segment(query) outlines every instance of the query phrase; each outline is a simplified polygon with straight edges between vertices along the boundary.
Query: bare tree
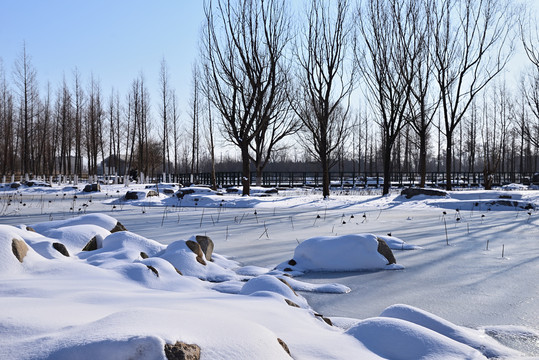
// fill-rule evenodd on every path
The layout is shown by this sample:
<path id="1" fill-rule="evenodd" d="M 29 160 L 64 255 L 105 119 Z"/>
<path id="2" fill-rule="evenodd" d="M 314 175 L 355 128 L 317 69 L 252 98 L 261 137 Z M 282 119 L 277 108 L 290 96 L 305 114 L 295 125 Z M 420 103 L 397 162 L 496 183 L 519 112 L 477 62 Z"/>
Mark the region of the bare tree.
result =
<path id="1" fill-rule="evenodd" d="M 192 92 L 190 102 L 190 115 L 192 122 L 191 138 L 192 142 L 191 151 L 191 161 L 190 172 L 192 177 L 199 172 L 199 160 L 200 138 L 200 115 L 202 111 L 201 106 L 202 108 L 202 87 L 200 78 L 201 74 L 198 66 L 194 65 L 192 69 Z"/>
<path id="2" fill-rule="evenodd" d="M 37 78 L 36 71 L 32 64 L 30 56 L 26 50 L 26 44 L 23 44 L 23 48 L 21 53 L 15 62 L 14 73 L 14 80 L 19 96 L 19 127 L 20 147 L 21 165 L 20 169 L 22 173 L 27 173 L 31 171 L 32 167 L 32 140 L 31 138 L 38 99 Z"/>
<path id="3" fill-rule="evenodd" d="M 272 112 L 276 108 L 277 94 L 281 91 L 279 78 L 280 64 L 283 60 L 285 48 L 289 41 L 289 15 L 284 0 L 217 0 L 215 6 L 213 1 L 209 0 L 205 5 L 206 22 L 202 40 L 202 51 L 203 63 L 206 69 L 205 90 L 209 95 L 213 105 L 221 116 L 225 138 L 240 149 L 242 161 L 242 175 L 243 195 L 250 195 L 250 146 L 256 137 L 274 116 Z"/>
<path id="4" fill-rule="evenodd" d="M 535 136 L 539 127 L 539 47 L 537 43 L 539 40 L 539 29 L 534 21 L 530 21 L 530 23 L 526 25 L 521 21 L 521 36 L 526 54 L 531 63 L 531 67 L 525 73 L 521 81 L 521 91 L 524 95 L 528 107 L 534 117 L 534 122 L 527 122 L 523 127 L 523 135 L 533 143 L 535 147 L 539 147 L 539 137 Z"/>
<path id="5" fill-rule="evenodd" d="M 6 174 L 15 170 L 15 152 L 13 139 L 15 138 L 14 116 L 15 116 L 14 112 L 13 95 L 8 85 L 2 62 L 0 57 L 0 129 L 3 135 L 0 139 L 1 149 L 0 147 L 1 156 L 0 161 L 2 174 Z"/>
<path id="6" fill-rule="evenodd" d="M 350 107 L 350 97 L 353 90 L 355 70 L 347 61 L 347 53 L 351 40 L 351 27 L 348 19 L 349 13 L 349 2 L 345 0 L 337 0 L 335 8 L 328 2 L 317 0 L 312 0 L 307 12 L 308 16 L 302 37 L 296 48 L 298 67 L 297 75 L 298 93 L 291 95 L 294 110 L 304 126 L 301 138 L 306 145 L 306 150 L 314 156 L 321 164 L 323 175 L 323 195 L 326 199 L 330 194 L 330 183 L 329 170 L 335 164 L 334 153 L 345 139 L 349 129 L 347 120 Z"/>
<path id="7" fill-rule="evenodd" d="M 179 171 L 179 143 L 180 139 L 179 122 L 179 111 L 177 105 L 177 97 L 175 91 L 172 91 L 171 96 L 172 105 L 171 103 L 172 117 L 172 130 L 174 157 L 174 172 L 176 175 Z"/>
<path id="8" fill-rule="evenodd" d="M 443 0 L 436 3 L 433 9 L 433 43 L 431 47 L 433 62 L 434 77 L 440 90 L 443 127 L 446 143 L 446 190 L 452 190 L 453 139 L 455 130 L 464 117 L 473 102 L 474 98 L 504 69 L 513 52 L 513 34 L 511 26 L 514 22 L 515 16 L 514 10 L 509 1 L 495 0 Z"/>
<path id="9" fill-rule="evenodd" d="M 406 124 L 415 72 L 420 65 L 422 49 L 424 48 L 424 29 L 419 33 L 419 19 L 420 13 L 416 1 L 378 0 L 366 0 L 358 10 L 359 31 L 362 41 L 356 56 L 378 116 L 378 122 L 382 130 L 383 162 L 384 178 L 383 195 L 388 194 L 391 183 L 391 164 L 392 150 L 398 139 L 399 134 Z"/>
<path id="10" fill-rule="evenodd" d="M 88 92 L 88 105 L 86 109 L 86 127 L 86 147 L 88 159 L 88 173 L 92 175 L 97 175 L 98 157 L 102 148 L 103 134 L 102 130 L 104 117 L 103 104 L 100 85 L 98 81 L 92 76 L 90 82 Z"/>
<path id="11" fill-rule="evenodd" d="M 163 166 L 162 170 L 164 174 L 169 172 L 168 165 L 170 162 L 170 147 L 169 143 L 170 139 L 169 133 L 170 111 L 169 112 L 171 92 L 169 84 L 169 78 L 168 67 L 165 59 L 162 59 L 159 78 L 160 88 L 160 96 L 161 100 L 160 113 L 162 121 L 162 162 Z"/>
<path id="12" fill-rule="evenodd" d="M 82 159 L 83 149 L 83 128 L 84 94 L 81 84 L 80 75 L 79 71 L 76 68 L 73 72 L 74 80 L 74 87 L 73 91 L 74 99 L 74 122 L 73 127 L 74 125 L 75 157 L 75 164 L 74 173 L 80 176 L 82 175 L 83 167 Z"/>

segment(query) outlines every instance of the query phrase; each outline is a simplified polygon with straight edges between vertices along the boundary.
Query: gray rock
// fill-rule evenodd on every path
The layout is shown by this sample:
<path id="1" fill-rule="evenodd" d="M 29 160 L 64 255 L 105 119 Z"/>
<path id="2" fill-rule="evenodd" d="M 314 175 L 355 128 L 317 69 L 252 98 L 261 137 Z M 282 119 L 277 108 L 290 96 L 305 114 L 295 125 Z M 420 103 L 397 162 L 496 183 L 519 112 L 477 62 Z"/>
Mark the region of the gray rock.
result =
<path id="1" fill-rule="evenodd" d="M 290 350 L 289 349 L 287 345 L 282 339 L 278 338 L 277 339 L 278 343 L 280 344 L 288 355 L 291 356 Z"/>
<path id="2" fill-rule="evenodd" d="M 214 243 L 209 236 L 197 235 L 196 237 L 196 241 L 200 246 L 202 251 L 205 256 L 206 260 L 211 261 L 212 261 L 212 256 L 214 248 Z"/>
<path id="3" fill-rule="evenodd" d="M 186 241 L 186 245 L 188 246 L 191 251 L 197 255 L 196 259 L 200 264 L 205 265 L 206 265 L 206 263 L 204 259 L 204 255 L 200 246 L 199 243 L 196 242 L 191 240 L 187 240 L 189 241 Z"/>
<path id="4" fill-rule="evenodd" d="M 377 238 L 378 242 L 378 246 L 377 251 L 382 255 L 388 260 L 388 265 L 391 264 L 396 264 L 396 260 L 393 254 L 391 249 L 383 239 L 379 238 Z"/>
<path id="5" fill-rule="evenodd" d="M 54 242 L 52 245 L 52 247 L 63 255 L 67 257 L 69 257 L 70 256 L 68 251 L 64 244 L 58 242 Z"/>
<path id="6" fill-rule="evenodd" d="M 412 198 L 412 197 L 420 195 L 445 197 L 448 193 L 442 190 L 441 190 L 422 188 L 406 188 L 401 191 L 401 196 L 405 196 L 408 199 Z"/>
<path id="7" fill-rule="evenodd" d="M 159 277 L 159 273 L 157 269 L 154 267 L 150 265 L 146 265 L 148 269 L 152 271 L 157 277 Z"/>
<path id="8" fill-rule="evenodd" d="M 168 360 L 200 360 L 200 352 L 201 350 L 199 346 L 195 344 L 187 344 L 179 341 L 174 344 L 165 344 L 164 351 L 165 349 L 165 355 Z"/>
<path id="9" fill-rule="evenodd" d="M 97 245 L 97 238 L 95 235 L 84 247 L 82 250 L 83 251 L 92 251 L 97 250 L 98 246 Z"/>
<path id="10" fill-rule="evenodd" d="M 112 233 L 114 233 L 120 231 L 127 231 L 127 229 L 118 221 L 115 226 L 112 230 L 109 231 Z"/>
<path id="11" fill-rule="evenodd" d="M 13 239 L 12 242 L 12 251 L 16 258 L 22 263 L 24 258 L 26 255 L 28 251 L 28 245 L 22 240 L 17 239 Z"/>

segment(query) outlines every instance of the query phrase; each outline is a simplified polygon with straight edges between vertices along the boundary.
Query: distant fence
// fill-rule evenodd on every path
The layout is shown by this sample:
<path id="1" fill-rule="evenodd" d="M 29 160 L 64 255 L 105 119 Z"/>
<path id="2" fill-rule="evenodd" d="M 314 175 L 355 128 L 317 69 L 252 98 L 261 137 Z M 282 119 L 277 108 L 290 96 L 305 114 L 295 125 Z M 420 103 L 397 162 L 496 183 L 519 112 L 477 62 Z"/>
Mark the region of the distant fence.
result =
<path id="1" fill-rule="evenodd" d="M 265 187 L 321 187 L 323 177 L 321 172 L 263 172 L 260 184 Z M 330 181 L 332 187 L 351 188 L 382 187 L 384 183 L 383 174 L 379 172 L 330 172 Z M 45 182 L 77 184 L 79 182 L 123 183 L 129 178 L 125 176 L 87 176 L 79 177 L 75 175 L 67 176 L 11 176 L 2 176 L 2 182 L 40 180 Z M 211 184 L 211 173 L 199 173 L 195 174 L 170 174 L 144 178 L 145 183 L 166 182 L 180 183 L 185 186 L 192 184 Z M 505 172 L 492 174 L 492 186 L 500 186 L 512 183 L 518 183 L 528 185 L 533 182 L 539 184 L 539 176 L 534 177 L 534 173 L 525 173 Z M 452 174 L 452 187 L 480 187 L 484 185 L 483 172 L 459 172 Z M 410 172 L 393 172 L 391 178 L 391 186 L 396 187 L 417 186 L 420 181 L 420 173 Z M 242 186 L 242 172 L 216 172 L 217 185 L 221 187 Z M 428 172 L 426 178 L 426 186 L 433 187 L 446 187 L 446 174 L 441 172 Z M 256 172 L 250 172 L 250 181 L 252 185 L 256 184 Z"/>
<path id="2" fill-rule="evenodd" d="M 263 172 L 261 181 L 261 185 L 265 187 L 296 187 L 307 186 L 318 187 L 322 186 L 322 172 Z M 382 173 L 376 172 L 357 173 L 353 172 L 330 172 L 331 185 L 335 187 L 382 187 L 384 182 Z M 452 173 L 452 186 L 457 187 L 479 187 L 484 185 L 483 173 L 477 172 Z M 492 175 L 492 186 L 500 186 L 511 183 L 530 184 L 534 173 L 512 173 L 497 173 Z M 211 173 L 200 173 L 198 174 L 184 174 L 172 175 L 167 179 L 186 185 L 193 183 L 204 184 L 211 184 Z M 401 187 L 418 185 L 420 181 L 420 173 L 408 173 L 398 172 L 391 175 L 391 185 Z M 222 187 L 238 186 L 242 185 L 242 172 L 217 172 L 216 176 L 217 184 Z M 446 185 L 446 178 L 445 173 L 437 172 L 428 172 L 426 178 L 426 185 L 433 187 L 442 187 Z M 256 172 L 250 172 L 250 183 L 254 185 L 256 181 Z M 158 177 L 157 181 L 163 181 L 162 177 Z"/>

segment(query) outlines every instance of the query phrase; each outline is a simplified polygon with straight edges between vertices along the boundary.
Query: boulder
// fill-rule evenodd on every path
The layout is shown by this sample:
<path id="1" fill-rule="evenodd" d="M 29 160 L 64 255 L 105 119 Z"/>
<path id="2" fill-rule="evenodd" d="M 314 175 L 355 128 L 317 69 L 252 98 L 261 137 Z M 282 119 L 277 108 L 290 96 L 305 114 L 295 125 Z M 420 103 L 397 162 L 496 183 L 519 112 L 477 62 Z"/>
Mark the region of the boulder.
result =
<path id="1" fill-rule="evenodd" d="M 140 252 L 140 256 L 142 259 L 146 259 L 150 257 L 144 252 Z"/>
<path id="2" fill-rule="evenodd" d="M 98 249 L 98 245 L 97 236 L 94 236 L 84 247 L 82 250 L 83 251 L 91 251 L 96 250 Z"/>
<path id="3" fill-rule="evenodd" d="M 164 351 L 165 349 L 165 355 L 168 360 L 200 360 L 200 347 L 195 344 L 187 344 L 179 341 L 174 344 L 165 344 Z"/>
<path id="4" fill-rule="evenodd" d="M 200 246 L 202 251 L 205 256 L 206 260 L 211 261 L 212 261 L 212 255 L 214 248 L 214 244 L 210 237 L 206 236 L 198 235 L 196 237 L 196 241 Z"/>
<path id="5" fill-rule="evenodd" d="M 288 355 L 291 356 L 290 350 L 289 349 L 287 345 L 282 339 L 278 338 L 277 339 L 278 343 L 280 344 Z"/>
<path id="6" fill-rule="evenodd" d="M 99 192 L 101 191 L 100 184 L 88 184 L 84 187 L 83 191 L 86 192 Z"/>
<path id="7" fill-rule="evenodd" d="M 52 247 L 63 255 L 67 257 L 69 257 L 70 256 L 68 251 L 64 244 L 58 242 L 54 242 L 52 245 Z"/>
<path id="8" fill-rule="evenodd" d="M 377 238 L 378 242 L 378 246 L 377 251 L 382 255 L 388 260 L 388 265 L 391 264 L 396 264 L 396 260 L 393 254 L 391 249 L 383 239 L 379 238 Z"/>
<path id="9" fill-rule="evenodd" d="M 109 231 L 112 233 L 113 233 L 121 231 L 127 231 L 127 229 L 118 221 L 115 226 L 112 230 Z"/>
<path id="10" fill-rule="evenodd" d="M 446 192 L 442 190 L 433 189 L 419 188 L 406 188 L 401 191 L 401 196 L 405 196 L 407 199 L 411 199 L 412 197 L 420 195 L 433 196 L 438 196 L 443 197 L 447 196 L 447 192 Z"/>
<path id="11" fill-rule="evenodd" d="M 298 296 L 298 295 L 292 287 L 285 279 L 279 278 L 277 279 L 282 282 L 284 284 L 290 288 L 290 289 L 294 294 L 294 295 Z"/>
<path id="12" fill-rule="evenodd" d="M 196 242 L 191 240 L 187 240 L 189 241 L 186 241 L 186 245 L 188 246 L 191 251 L 197 255 L 196 259 L 200 264 L 205 265 L 206 265 L 206 263 L 204 259 L 204 255 L 200 246 L 199 243 Z"/>
<path id="13" fill-rule="evenodd" d="M 148 269 L 152 271 L 156 276 L 157 277 L 159 277 L 159 273 L 157 269 L 154 267 L 150 265 L 146 265 Z"/>
<path id="14" fill-rule="evenodd" d="M 22 263 L 24 258 L 26 255 L 28 251 L 28 245 L 22 240 L 17 239 L 13 239 L 12 242 L 12 249 L 13 253 L 18 260 Z"/>

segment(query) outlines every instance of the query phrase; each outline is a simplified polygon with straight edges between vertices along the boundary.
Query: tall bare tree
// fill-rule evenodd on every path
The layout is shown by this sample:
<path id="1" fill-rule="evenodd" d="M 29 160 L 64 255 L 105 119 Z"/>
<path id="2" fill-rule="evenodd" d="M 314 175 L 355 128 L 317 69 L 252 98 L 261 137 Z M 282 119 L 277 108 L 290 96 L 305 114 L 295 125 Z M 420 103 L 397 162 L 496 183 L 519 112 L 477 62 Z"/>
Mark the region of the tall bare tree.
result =
<path id="1" fill-rule="evenodd" d="M 208 0 L 205 4 L 206 19 L 202 39 L 202 55 L 207 77 L 204 81 L 205 87 L 213 105 L 219 113 L 222 120 L 225 138 L 237 146 L 241 153 L 243 195 L 250 195 L 250 147 L 255 138 L 274 116 L 273 112 L 276 108 L 277 95 L 281 90 L 279 78 L 281 69 L 280 64 L 284 59 L 285 49 L 289 41 L 289 13 L 284 0 Z"/>
<path id="2" fill-rule="evenodd" d="M 82 160 L 83 156 L 83 128 L 84 106 L 84 92 L 81 84 L 80 73 L 77 68 L 73 72 L 74 82 L 73 86 L 74 104 L 73 102 L 74 110 L 74 139 L 75 143 L 74 162 L 74 173 L 82 177 L 83 168 L 83 164 Z"/>
<path id="3" fill-rule="evenodd" d="M 199 67 L 195 64 L 192 69 L 192 92 L 190 102 L 190 116 L 192 121 L 191 134 L 191 161 L 190 172 L 192 177 L 199 172 L 199 163 L 200 141 L 200 120 L 202 109 L 202 96 L 201 73 Z"/>
<path id="4" fill-rule="evenodd" d="M 92 75 L 88 90 L 88 101 L 85 120 L 86 124 L 85 128 L 86 142 L 86 147 L 88 159 L 88 173 L 91 175 L 97 175 L 98 157 L 102 149 L 104 113 L 103 108 L 103 104 L 100 84 Z"/>
<path id="5" fill-rule="evenodd" d="M 19 96 L 19 127 L 20 147 L 21 165 L 20 169 L 22 173 L 29 173 L 32 169 L 32 131 L 36 114 L 36 109 L 39 97 L 38 95 L 37 74 L 35 69 L 32 64 L 30 55 L 26 52 L 26 44 L 23 44 L 23 48 L 21 53 L 15 62 L 14 73 L 14 80 Z"/>
<path id="6" fill-rule="evenodd" d="M 13 95 L 10 88 L 9 88 L 3 65 L 2 59 L 0 57 L 0 130 L 3 134 L 0 140 L 1 147 L 0 150 L 1 155 L 0 162 L 0 171 L 4 174 L 15 171 L 15 152 L 13 139 L 15 138 L 14 115 Z"/>
<path id="7" fill-rule="evenodd" d="M 354 67 L 347 62 L 347 53 L 350 49 L 352 32 L 349 20 L 349 2 L 345 0 L 338 0 L 334 6 L 329 2 L 318 0 L 312 0 L 307 11 L 307 17 L 302 36 L 296 47 L 298 67 L 297 76 L 298 93 L 291 96 L 294 110 L 304 126 L 303 137 L 307 150 L 320 162 L 323 174 L 323 195 L 326 199 L 330 194 L 330 183 L 329 170 L 335 163 L 334 153 L 344 141 L 348 133 L 348 115 L 350 107 L 350 99 L 354 86 Z"/>
<path id="8" fill-rule="evenodd" d="M 525 72 L 521 81 L 521 89 L 529 109 L 533 115 L 535 121 L 523 123 L 523 134 L 533 143 L 535 147 L 539 147 L 539 137 L 537 136 L 537 129 L 539 129 L 539 45 L 537 45 L 539 38 L 539 29 L 535 21 L 530 21 L 525 24 L 523 20 L 521 23 L 521 36 L 526 54 L 531 64 L 530 68 Z"/>
<path id="9" fill-rule="evenodd" d="M 446 143 L 446 190 L 452 190 L 453 141 L 454 133 L 460 123 L 464 118 L 474 99 L 506 66 L 514 50 L 512 25 L 516 22 L 514 9 L 510 1 L 503 0 L 440 0 L 433 9 L 433 43 L 431 47 L 433 62 L 434 77 L 440 90 L 443 127 Z"/>
<path id="10" fill-rule="evenodd" d="M 160 88 L 160 96 L 161 104 L 159 109 L 162 121 L 162 162 L 163 166 L 162 170 L 164 174 L 169 172 L 168 165 L 170 162 L 170 144 L 169 146 L 170 138 L 169 132 L 170 126 L 170 105 L 171 92 L 169 82 L 169 76 L 168 67 L 165 59 L 162 59 L 159 78 Z"/>
<path id="11" fill-rule="evenodd" d="M 418 2 L 412 0 L 408 1 L 388 0 L 365 0 L 359 8 L 357 18 L 361 42 L 356 53 L 356 58 L 365 80 L 369 94 L 378 116 L 378 122 L 382 130 L 383 164 L 384 176 L 383 195 L 388 194 L 391 185 L 392 155 L 392 150 L 398 139 L 399 134 L 407 122 L 407 119 L 415 72 L 421 59 L 421 52 L 424 47 L 424 30 L 420 31 Z"/>

